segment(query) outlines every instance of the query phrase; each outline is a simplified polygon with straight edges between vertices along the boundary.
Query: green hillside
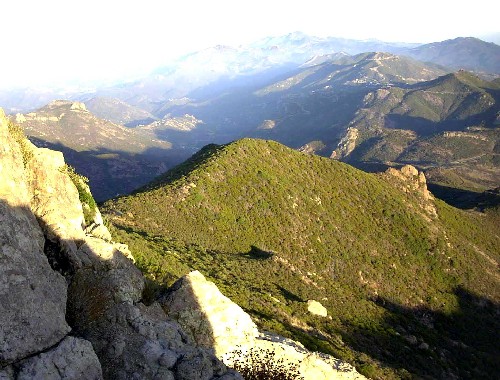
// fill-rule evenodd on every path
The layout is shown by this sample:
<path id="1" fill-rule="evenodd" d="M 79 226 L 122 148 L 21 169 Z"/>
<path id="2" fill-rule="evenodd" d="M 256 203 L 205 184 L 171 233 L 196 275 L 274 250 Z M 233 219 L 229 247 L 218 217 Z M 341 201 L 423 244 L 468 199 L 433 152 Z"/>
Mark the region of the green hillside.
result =
<path id="1" fill-rule="evenodd" d="M 442 178 L 439 182 L 466 190 L 482 191 L 500 186 L 499 178 L 500 172 L 498 153 L 499 132 L 498 121 L 500 90 L 497 83 L 485 81 L 466 71 L 458 72 L 440 77 L 434 80 L 407 87 L 394 87 L 382 88 L 369 93 L 350 124 L 351 132 L 347 132 L 334 153 L 334 157 L 357 166 L 376 163 L 394 166 L 410 163 L 431 174 L 437 168 L 441 169 L 441 178 L 448 172 L 447 178 Z M 466 179 L 462 184 L 454 180 L 457 175 Z M 431 175 L 430 181 L 435 183 L 435 176 Z"/>
<path id="2" fill-rule="evenodd" d="M 359 129 L 373 130 L 375 126 L 382 128 L 412 130 L 422 135 L 426 135 L 447 130 L 462 130 L 467 127 L 485 123 L 489 125 L 494 123 L 498 109 L 498 104 L 500 97 L 500 89 L 496 83 L 484 81 L 470 73 L 464 71 L 460 71 L 455 73 L 442 76 L 434 80 L 414 85 L 406 88 L 400 87 L 394 87 L 379 89 L 366 96 L 363 107 L 359 111 L 350 125 Z"/>
<path id="3" fill-rule="evenodd" d="M 445 378 L 455 375 L 462 378 L 487 377 L 498 372 L 498 350 L 500 285 L 498 279 L 500 241 L 497 216 L 459 211 L 441 202 L 427 199 L 419 192 L 408 190 L 412 185 L 395 176 L 367 174 L 337 161 L 303 154 L 271 141 L 244 139 L 224 146 L 208 145 L 189 160 L 134 194 L 108 202 L 101 208 L 112 224 L 115 238 L 129 244 L 141 268 L 151 280 L 151 298 L 159 286 L 170 285 L 179 276 L 197 268 L 219 286 L 223 292 L 247 310 L 261 327 L 302 341 L 307 347 L 329 353 L 354 363 L 361 372 L 373 378 Z M 318 300 L 328 309 L 329 319 L 315 316 L 307 312 L 307 300 Z"/>

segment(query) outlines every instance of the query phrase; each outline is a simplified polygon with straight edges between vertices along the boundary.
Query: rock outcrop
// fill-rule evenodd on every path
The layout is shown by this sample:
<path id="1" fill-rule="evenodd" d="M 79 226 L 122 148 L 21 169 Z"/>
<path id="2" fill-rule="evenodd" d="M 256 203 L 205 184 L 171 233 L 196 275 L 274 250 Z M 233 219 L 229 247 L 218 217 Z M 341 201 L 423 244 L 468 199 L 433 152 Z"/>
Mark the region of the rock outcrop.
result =
<path id="1" fill-rule="evenodd" d="M 22 361 L 19 366 L 17 380 L 45 379 L 71 379 L 92 380 L 102 378 L 102 373 L 99 361 L 89 341 L 69 336 L 68 336 L 53 349 Z"/>
<path id="2" fill-rule="evenodd" d="M 257 327 L 248 315 L 236 304 L 222 294 L 220 292 L 214 283 L 207 281 L 199 271 L 194 271 L 178 280 L 172 287 L 167 295 L 160 300 L 170 317 L 178 321 L 193 341 L 202 346 L 214 349 L 216 355 L 221 356 L 233 350 L 238 346 L 244 346 L 252 343 L 259 334 Z"/>
<path id="3" fill-rule="evenodd" d="M 355 149 L 357 140 L 359 136 L 359 130 L 353 127 L 349 127 L 346 132 L 345 136 L 343 136 L 338 144 L 337 148 L 331 154 L 330 158 L 339 160 L 346 157 Z"/>
<path id="4" fill-rule="evenodd" d="M 272 352 L 274 362 L 282 360 L 285 366 L 296 368 L 304 380 L 365 379 L 352 366 L 328 355 L 311 352 L 305 349 L 300 343 L 271 334 L 260 333 L 255 325 L 244 311 L 221 293 L 214 284 L 206 280 L 200 272 L 194 271 L 178 280 L 159 301 L 169 317 L 176 319 L 190 337 L 199 345 L 214 349 L 216 355 L 227 364 L 231 366 L 236 358 L 240 361 L 248 356 L 262 355 L 262 361 L 267 353 Z"/>
<path id="5" fill-rule="evenodd" d="M 420 197 L 421 201 L 420 204 L 427 214 L 433 218 L 437 217 L 437 212 L 433 202 L 434 198 L 427 187 L 427 181 L 424 173 L 418 171 L 418 169 L 411 165 L 405 165 L 400 169 L 390 168 L 384 173 L 385 177 L 392 183 L 394 183 L 402 190 L 407 193 L 413 193 Z"/>
<path id="6" fill-rule="evenodd" d="M 0 109 L 0 255 L 0 366 L 17 362 L 21 359 L 46 349 L 56 344 L 64 338 L 70 329 L 65 321 L 66 301 L 66 282 L 60 274 L 52 270 L 44 253 L 44 236 L 30 207 L 30 195 L 27 183 L 27 176 L 24 170 L 22 153 L 16 141 L 11 137 L 6 119 Z"/>
<path id="7" fill-rule="evenodd" d="M 11 128 L 2 111 L 0 115 L 0 275 L 0 379 L 99 379 L 103 378 L 116 379 L 241 379 L 241 375 L 227 368 L 208 348 L 197 346 L 175 321 L 169 320 L 157 303 L 147 307 L 141 302 L 144 285 L 142 274 L 134 265 L 126 245 L 114 243 L 97 209 L 91 220 L 86 220 L 74 180 L 68 173 L 61 153 L 35 147 L 25 139 L 19 129 Z"/>

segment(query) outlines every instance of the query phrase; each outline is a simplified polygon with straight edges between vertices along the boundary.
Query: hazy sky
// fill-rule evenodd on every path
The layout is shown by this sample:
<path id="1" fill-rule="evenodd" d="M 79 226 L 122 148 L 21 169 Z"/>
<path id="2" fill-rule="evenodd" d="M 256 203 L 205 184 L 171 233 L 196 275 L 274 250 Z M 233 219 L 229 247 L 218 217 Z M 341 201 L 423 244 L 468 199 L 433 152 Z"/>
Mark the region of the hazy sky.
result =
<path id="1" fill-rule="evenodd" d="M 451 1 L 443 0 L 396 1 L 326 0 L 253 0 L 249 1 L 227 0 L 178 0 L 174 1 L 132 0 L 89 0 L 83 1 L 59 0 L 8 0 L 2 4 L 0 27 L 2 50 L 0 61 L 0 89 L 15 85 L 61 84 L 77 79 L 81 82 L 92 80 L 113 79 L 128 73 L 146 72 L 178 55 L 219 44 L 237 45 L 247 43 L 269 35 L 281 35 L 300 30 L 310 35 L 409 42 L 433 42 L 461 36 L 481 37 L 500 32 L 500 0 Z"/>

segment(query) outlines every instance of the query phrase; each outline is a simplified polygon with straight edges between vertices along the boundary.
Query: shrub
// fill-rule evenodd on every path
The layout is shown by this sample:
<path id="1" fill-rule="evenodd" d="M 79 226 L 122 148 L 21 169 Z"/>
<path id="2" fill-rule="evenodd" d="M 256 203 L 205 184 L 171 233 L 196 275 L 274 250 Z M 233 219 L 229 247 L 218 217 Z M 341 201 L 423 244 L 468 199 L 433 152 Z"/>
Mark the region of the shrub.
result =
<path id="1" fill-rule="evenodd" d="M 25 135 L 23 130 L 20 126 L 13 123 L 9 121 L 8 127 L 8 131 L 11 136 L 18 144 L 20 148 L 23 158 L 23 163 L 25 168 L 29 161 L 33 156 L 33 152 L 29 142 Z"/>
<path id="2" fill-rule="evenodd" d="M 233 351 L 229 359 L 232 363 L 232 368 L 239 372 L 243 376 L 245 380 L 293 380 L 304 379 L 300 374 L 296 365 L 289 363 L 285 363 L 283 359 L 275 359 L 275 351 L 253 348 L 245 352 L 239 350 Z"/>
<path id="3" fill-rule="evenodd" d="M 88 226 L 92 221 L 96 214 L 97 205 L 91 193 L 87 184 L 89 180 L 85 176 L 78 174 L 72 166 L 66 164 L 63 169 L 63 170 L 70 178 L 77 189 L 79 194 L 79 199 L 82 204 L 85 222 Z"/>

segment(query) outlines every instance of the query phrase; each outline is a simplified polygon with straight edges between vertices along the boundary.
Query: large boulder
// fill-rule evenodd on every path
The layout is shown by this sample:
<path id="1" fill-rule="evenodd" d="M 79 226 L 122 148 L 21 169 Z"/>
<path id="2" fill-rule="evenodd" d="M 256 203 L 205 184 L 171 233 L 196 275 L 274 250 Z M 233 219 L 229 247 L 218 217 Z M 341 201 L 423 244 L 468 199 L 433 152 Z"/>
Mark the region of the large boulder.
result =
<path id="1" fill-rule="evenodd" d="M 319 302 L 314 300 L 308 300 L 307 303 L 308 310 L 311 314 L 323 317 L 327 317 L 328 316 L 328 312 L 326 308 Z"/>
<path id="2" fill-rule="evenodd" d="M 178 321 L 188 336 L 201 346 L 211 349 L 229 366 L 233 366 L 237 361 L 241 364 L 255 360 L 265 362 L 271 360 L 269 364 L 280 363 L 285 367 L 298 370 L 290 373 L 297 373 L 305 380 L 327 380 L 339 379 L 360 380 L 365 378 L 357 372 L 353 366 L 327 355 L 308 351 L 299 343 L 276 335 L 260 333 L 248 314 L 219 291 L 215 284 L 209 281 L 198 271 L 194 271 L 178 280 L 159 301 L 168 316 Z"/>
<path id="3" fill-rule="evenodd" d="M 216 355 L 220 356 L 235 349 L 240 346 L 246 346 L 252 343 L 259 334 L 257 327 L 248 315 L 236 304 L 222 294 L 215 284 L 206 280 L 204 276 L 198 271 L 194 271 L 180 279 L 172 286 L 170 290 L 160 301 L 169 316 L 179 322 L 190 337 L 199 345 L 214 349 Z"/>
<path id="4" fill-rule="evenodd" d="M 63 277 L 52 269 L 44 253 L 44 236 L 30 208 L 30 199 L 21 149 L 9 130 L 7 121 L 0 110 L 0 193 L 0 366 L 14 362 L 52 346 L 64 338 L 70 329 L 65 320 L 66 302 L 66 283 Z"/>
<path id="5" fill-rule="evenodd" d="M 102 365 L 104 377 L 111 379 L 129 379 L 133 378 L 148 379 L 183 379 L 202 380 L 216 379 L 223 375 L 228 380 L 237 380 L 242 378 L 236 373 L 228 370 L 222 362 L 208 349 L 196 347 L 176 322 L 167 319 L 162 309 L 156 303 L 148 307 L 139 303 L 135 305 L 128 302 L 123 302 L 115 304 L 108 308 L 81 333 L 91 341 Z"/>

